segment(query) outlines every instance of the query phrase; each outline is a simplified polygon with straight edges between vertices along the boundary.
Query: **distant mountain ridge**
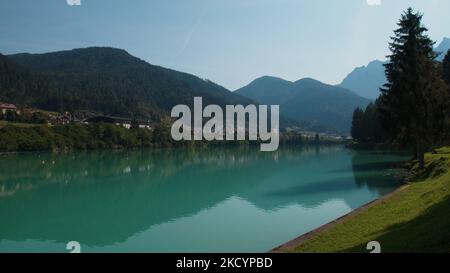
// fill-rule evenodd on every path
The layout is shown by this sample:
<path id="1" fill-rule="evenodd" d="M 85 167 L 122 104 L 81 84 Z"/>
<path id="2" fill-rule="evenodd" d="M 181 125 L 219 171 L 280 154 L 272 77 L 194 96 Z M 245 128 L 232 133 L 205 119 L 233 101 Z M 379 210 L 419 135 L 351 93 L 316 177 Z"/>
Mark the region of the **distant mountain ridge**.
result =
<path id="1" fill-rule="evenodd" d="M 373 100 L 379 97 L 380 93 L 379 90 L 387 81 L 385 74 L 385 69 L 383 65 L 386 62 L 376 60 L 371 62 L 366 66 L 359 67 L 354 69 L 338 86 L 346 88 L 354 92 L 359 95 Z M 444 38 L 440 44 L 434 50 L 440 55 L 435 59 L 442 62 L 446 54 L 450 48 L 450 38 Z"/>
<path id="2" fill-rule="evenodd" d="M 435 50 L 439 55 L 437 58 L 437 60 L 442 62 L 444 60 L 445 56 L 450 49 L 450 38 L 445 37 L 441 43 L 437 46 Z"/>
<path id="3" fill-rule="evenodd" d="M 377 60 L 371 62 L 366 66 L 359 67 L 353 70 L 343 81 L 339 86 L 353 91 L 359 95 L 369 99 L 374 100 L 379 96 L 379 88 L 383 86 L 387 81 L 385 74 L 384 62 Z"/>
<path id="4" fill-rule="evenodd" d="M 288 81 L 275 77 L 265 76 L 255 80 L 248 85 L 235 91 L 235 93 L 245 96 L 262 104 L 271 104 L 280 105 L 281 114 L 289 118 L 299 121 L 317 123 L 322 125 L 330 130 L 344 134 L 348 134 L 350 130 L 353 111 L 358 107 L 366 107 L 371 101 L 361 97 L 348 90 L 343 88 L 325 84 L 321 82 L 310 78 L 306 78 L 293 82 Z"/>
<path id="5" fill-rule="evenodd" d="M 248 85 L 234 92 L 210 81 L 201 79 L 193 75 L 153 65 L 131 55 L 125 50 L 107 47 L 91 47 L 87 48 L 40 54 L 31 54 L 25 53 L 6 56 L 0 54 L 0 100 L 56 111 L 88 110 L 115 116 L 146 118 L 156 120 L 167 114 L 174 105 L 181 104 L 192 105 L 194 96 L 202 96 L 205 104 L 217 104 L 222 106 L 230 104 L 280 104 L 282 116 L 311 128 L 321 128 L 346 134 L 350 131 L 351 116 L 355 107 L 364 107 L 378 96 L 379 88 L 385 81 L 383 62 L 374 60 L 367 66 L 358 68 L 348 75 L 339 86 L 328 85 L 313 79 L 307 78 L 294 82 L 279 78 L 266 76 L 255 80 Z M 446 38 L 435 50 L 443 52 L 450 48 L 450 39 Z M 443 58 L 444 54 L 438 57 Z"/>
<path id="6" fill-rule="evenodd" d="M 270 104 L 276 102 L 275 104 L 280 104 L 280 102 L 286 99 L 290 94 L 289 88 L 294 83 L 280 78 L 269 76 L 263 76 L 253 81 L 248 85 L 237 90 L 234 93 L 250 98 L 262 104 Z M 278 92 L 274 92 L 275 89 Z"/>
<path id="7" fill-rule="evenodd" d="M 222 106 L 242 104 L 240 105 L 256 104 L 256 102 L 232 92 L 221 86 L 210 81 L 201 79 L 193 75 L 153 65 L 134 57 L 124 50 L 106 47 L 92 47 L 87 48 L 41 54 L 31 54 L 25 53 L 6 56 L 0 54 L 0 101 L 9 102 L 54 111 L 85 111 L 119 117 L 144 119 L 158 122 L 163 117 L 168 116 L 173 106 L 180 104 L 192 106 L 194 97 L 202 97 L 204 105 L 214 104 Z M 280 116 L 280 129 L 293 126 L 307 130 L 321 131 L 322 127 L 305 122 L 302 123 Z"/>
<path id="8" fill-rule="evenodd" d="M 18 88 L 14 86 L 0 88 L 0 98 L 17 103 L 25 103 L 51 110 L 89 110 L 111 115 L 156 119 L 168 113 L 173 106 L 180 104 L 192 105 L 194 96 L 202 96 L 205 104 L 216 104 L 220 105 L 235 104 L 249 104 L 253 101 L 233 93 L 221 86 L 189 74 L 168 69 L 150 64 L 131 55 L 124 50 L 106 47 L 91 47 L 87 48 L 41 54 L 16 54 L 3 57 L 12 67 L 14 63 L 23 70 L 22 74 L 32 77 L 45 79 L 53 88 L 39 88 L 35 90 L 28 90 L 26 98 L 18 97 L 13 92 Z M 25 84 L 30 81 L 26 81 L 15 85 Z"/>

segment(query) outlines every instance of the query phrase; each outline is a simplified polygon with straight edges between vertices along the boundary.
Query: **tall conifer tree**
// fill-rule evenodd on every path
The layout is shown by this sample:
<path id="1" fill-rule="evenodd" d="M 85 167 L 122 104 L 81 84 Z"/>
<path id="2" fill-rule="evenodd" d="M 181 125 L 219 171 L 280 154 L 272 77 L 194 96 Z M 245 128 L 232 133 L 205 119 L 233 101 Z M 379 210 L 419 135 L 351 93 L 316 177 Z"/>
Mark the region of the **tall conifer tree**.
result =
<path id="1" fill-rule="evenodd" d="M 446 114 L 444 127 L 444 133 L 443 137 L 445 146 L 450 144 L 450 50 L 449 50 L 446 55 L 443 62 L 443 78 L 446 83 L 447 83 L 448 97 L 446 108 Z"/>
<path id="2" fill-rule="evenodd" d="M 410 143 L 414 145 L 416 156 L 422 168 L 424 164 L 424 153 L 440 138 L 445 117 L 445 105 L 447 93 L 444 83 L 441 78 L 439 66 L 435 60 L 436 54 L 433 49 L 434 43 L 425 33 L 429 30 L 422 25 L 422 14 L 414 12 L 411 7 L 402 14 L 398 24 L 399 28 L 394 31 L 394 35 L 391 39 L 390 48 L 392 53 L 389 57 L 389 62 L 385 65 L 388 82 L 381 90 L 382 93 L 380 107 L 383 125 L 388 129 L 392 137 L 404 143 Z"/>
<path id="3" fill-rule="evenodd" d="M 450 50 L 449 50 L 446 55 L 443 62 L 443 77 L 447 84 L 450 85 Z"/>

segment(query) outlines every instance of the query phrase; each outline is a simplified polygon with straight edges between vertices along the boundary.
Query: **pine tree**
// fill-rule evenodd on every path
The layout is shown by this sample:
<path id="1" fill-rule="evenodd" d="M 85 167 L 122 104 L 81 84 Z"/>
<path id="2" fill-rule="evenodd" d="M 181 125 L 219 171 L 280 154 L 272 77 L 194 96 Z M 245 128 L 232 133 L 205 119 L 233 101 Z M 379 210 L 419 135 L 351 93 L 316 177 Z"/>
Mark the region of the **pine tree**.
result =
<path id="1" fill-rule="evenodd" d="M 450 85 L 450 50 L 449 50 L 446 55 L 443 62 L 443 77 L 447 84 Z"/>
<path id="2" fill-rule="evenodd" d="M 450 98 L 450 50 L 449 50 L 446 55 L 443 61 L 443 78 L 446 83 L 447 83 L 448 97 Z M 447 145 L 449 145 L 450 137 L 450 99 L 447 102 L 446 108 L 444 130 L 443 140 L 444 139 L 443 143 Z"/>
<path id="3" fill-rule="evenodd" d="M 363 136 L 363 117 L 364 113 L 362 109 L 358 107 L 354 110 L 353 115 L 351 130 L 351 134 L 353 139 L 358 140 L 362 140 Z"/>
<path id="4" fill-rule="evenodd" d="M 389 62 L 385 65 L 388 82 L 382 89 L 381 104 L 382 123 L 394 139 L 399 140 L 404 143 L 414 143 L 415 155 L 419 161 L 421 167 L 424 167 L 424 154 L 440 136 L 440 131 L 445 118 L 445 105 L 447 93 L 445 89 L 445 85 L 441 78 L 439 67 L 435 61 L 436 55 L 433 48 L 435 43 L 426 35 L 427 30 L 422 23 L 422 14 L 414 12 L 411 7 L 402 14 L 398 24 L 399 28 L 395 32 L 389 47 L 392 53 L 389 57 Z"/>
<path id="5" fill-rule="evenodd" d="M 370 103 L 365 110 L 359 108 L 355 109 L 353 115 L 352 126 L 351 131 L 353 139 L 359 142 L 375 144 L 376 143 L 383 143 L 387 141 L 387 137 L 386 132 L 380 123 L 378 100 L 374 103 Z"/>

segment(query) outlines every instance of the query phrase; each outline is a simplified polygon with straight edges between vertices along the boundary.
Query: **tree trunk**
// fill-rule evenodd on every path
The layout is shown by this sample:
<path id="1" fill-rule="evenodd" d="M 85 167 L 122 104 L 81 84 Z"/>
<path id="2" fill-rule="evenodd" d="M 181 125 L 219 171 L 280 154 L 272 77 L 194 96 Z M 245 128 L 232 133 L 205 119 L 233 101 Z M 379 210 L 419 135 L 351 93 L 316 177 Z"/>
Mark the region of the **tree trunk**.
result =
<path id="1" fill-rule="evenodd" d="M 417 159 L 419 162 L 419 166 L 422 170 L 425 166 L 424 149 L 422 138 L 421 140 L 419 136 L 416 140 L 416 155 Z"/>
<path id="2" fill-rule="evenodd" d="M 418 160 L 418 150 L 417 139 L 416 141 L 416 145 L 413 145 L 414 149 L 413 152 L 414 156 L 413 160 Z"/>

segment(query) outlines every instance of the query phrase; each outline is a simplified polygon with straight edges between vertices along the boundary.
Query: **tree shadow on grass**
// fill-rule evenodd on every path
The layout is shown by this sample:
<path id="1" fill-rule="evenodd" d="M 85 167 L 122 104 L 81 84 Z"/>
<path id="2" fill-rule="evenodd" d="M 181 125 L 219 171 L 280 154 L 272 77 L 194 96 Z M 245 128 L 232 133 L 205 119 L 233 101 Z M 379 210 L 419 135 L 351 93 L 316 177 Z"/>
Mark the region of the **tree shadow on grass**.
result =
<path id="1" fill-rule="evenodd" d="M 417 170 L 417 168 L 415 168 L 414 178 L 413 181 L 420 181 L 424 179 L 430 178 L 435 178 L 440 176 L 446 172 L 447 172 L 448 165 L 447 160 L 448 162 L 448 158 L 442 157 L 440 159 L 436 160 L 434 160 L 422 170 Z M 418 166 L 418 162 L 415 161 L 412 163 Z"/>
<path id="2" fill-rule="evenodd" d="M 431 207 L 422 215 L 410 221 L 394 225 L 384 230 L 382 235 L 374 240 L 380 242 L 383 253 L 450 253 L 450 196 L 443 201 Z M 366 243 L 341 251 L 346 253 L 361 252 L 367 253 L 366 247 Z"/>

